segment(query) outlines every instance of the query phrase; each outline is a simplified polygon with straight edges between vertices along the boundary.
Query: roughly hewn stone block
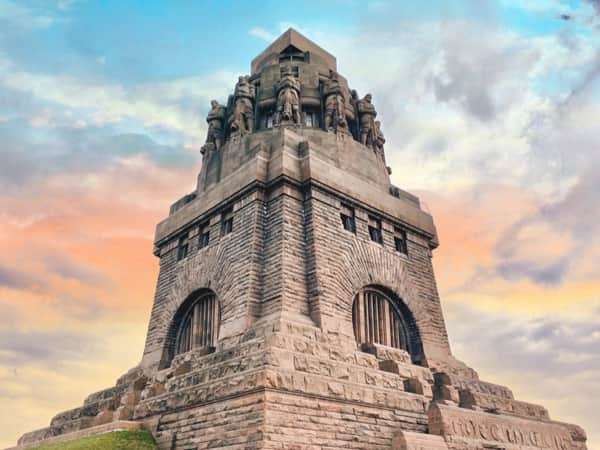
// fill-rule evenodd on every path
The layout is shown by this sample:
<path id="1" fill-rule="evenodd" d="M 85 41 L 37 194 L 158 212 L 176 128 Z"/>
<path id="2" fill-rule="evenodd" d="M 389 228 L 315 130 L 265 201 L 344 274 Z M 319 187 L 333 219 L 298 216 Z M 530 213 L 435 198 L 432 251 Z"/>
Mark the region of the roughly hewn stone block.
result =
<path id="1" fill-rule="evenodd" d="M 400 431 L 394 435 L 392 442 L 392 450 L 449 450 L 447 445 L 442 436 L 404 431 Z"/>

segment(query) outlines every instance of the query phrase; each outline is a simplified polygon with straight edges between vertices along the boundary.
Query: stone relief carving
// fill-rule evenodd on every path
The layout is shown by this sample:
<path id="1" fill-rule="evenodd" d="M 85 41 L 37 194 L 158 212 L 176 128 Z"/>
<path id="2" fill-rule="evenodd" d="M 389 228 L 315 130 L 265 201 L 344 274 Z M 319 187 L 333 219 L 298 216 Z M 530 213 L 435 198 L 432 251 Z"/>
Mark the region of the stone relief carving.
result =
<path id="1" fill-rule="evenodd" d="M 277 94 L 277 104 L 274 122 L 276 126 L 288 123 L 299 125 L 301 124 L 300 103 L 300 82 L 292 73 L 288 66 L 286 67 L 276 88 Z"/>
<path id="2" fill-rule="evenodd" d="M 206 142 L 201 151 L 203 154 L 210 151 L 214 150 L 218 151 L 222 145 L 224 137 L 224 124 L 226 112 L 225 107 L 215 100 L 211 100 L 211 109 L 207 116 L 208 129 Z"/>
<path id="3" fill-rule="evenodd" d="M 343 90 L 340 84 L 338 75 L 335 71 L 330 71 L 330 75 L 324 87 L 325 119 L 325 129 L 328 131 L 336 131 L 346 130 L 347 125 L 344 108 L 345 108 L 345 99 Z"/>
<path id="4" fill-rule="evenodd" d="M 234 109 L 231 119 L 230 128 L 232 132 L 236 132 L 242 135 L 254 132 L 253 131 L 254 121 L 254 113 L 255 89 L 253 85 L 249 81 L 249 77 L 245 76 L 240 76 L 234 90 Z"/>

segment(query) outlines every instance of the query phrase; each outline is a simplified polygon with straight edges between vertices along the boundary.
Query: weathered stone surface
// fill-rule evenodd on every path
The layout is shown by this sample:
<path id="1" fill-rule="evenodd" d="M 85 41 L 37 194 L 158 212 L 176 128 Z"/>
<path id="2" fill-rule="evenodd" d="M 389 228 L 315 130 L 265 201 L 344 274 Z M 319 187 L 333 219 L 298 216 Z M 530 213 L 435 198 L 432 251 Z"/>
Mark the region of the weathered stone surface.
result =
<path id="1" fill-rule="evenodd" d="M 586 448 L 584 440 L 578 437 L 573 436 L 570 429 L 561 424 L 553 422 L 544 422 L 513 417 L 484 413 L 446 405 L 433 404 L 429 412 L 429 429 L 431 433 L 444 437 L 450 448 L 456 449 L 473 448 L 485 448 L 485 446 L 501 445 L 515 449 L 536 449 L 573 450 Z"/>
<path id="2" fill-rule="evenodd" d="M 432 384 L 426 380 L 418 378 L 410 378 L 405 381 L 405 391 L 422 395 L 430 399 L 434 397 Z"/>
<path id="3" fill-rule="evenodd" d="M 404 431 L 400 431 L 394 435 L 392 442 L 392 450 L 448 450 L 448 446 L 441 436 Z"/>
<path id="4" fill-rule="evenodd" d="M 513 414 L 519 416 L 535 418 L 541 420 L 549 420 L 549 415 L 547 409 L 538 405 L 492 395 L 480 393 L 470 389 L 463 389 L 459 391 L 460 397 L 460 406 L 473 409 L 480 409 L 488 412 Z"/>
<path id="5" fill-rule="evenodd" d="M 382 360 L 386 360 L 393 361 L 398 363 L 407 364 L 411 364 L 411 358 L 410 354 L 406 351 L 402 349 L 398 349 L 377 344 L 373 343 L 365 343 L 367 344 L 362 344 L 361 349 L 363 351 L 375 355 L 378 359 Z"/>

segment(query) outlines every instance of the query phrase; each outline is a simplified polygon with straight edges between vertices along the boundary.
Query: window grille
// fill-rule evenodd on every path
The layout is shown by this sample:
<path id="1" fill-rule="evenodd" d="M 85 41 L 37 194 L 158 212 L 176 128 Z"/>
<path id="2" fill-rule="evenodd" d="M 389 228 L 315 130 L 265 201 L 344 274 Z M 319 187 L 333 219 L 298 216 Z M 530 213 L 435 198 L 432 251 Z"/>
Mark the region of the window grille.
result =
<path id="1" fill-rule="evenodd" d="M 381 244 L 383 244 L 382 225 L 380 220 L 372 216 L 369 216 L 369 231 L 370 239 L 374 242 Z"/>
<path id="2" fill-rule="evenodd" d="M 177 336 L 175 354 L 184 353 L 196 348 L 214 347 L 217 338 L 219 322 L 219 312 L 218 303 L 215 295 L 211 293 L 200 295 L 193 303 L 181 321 Z"/>
<path id="3" fill-rule="evenodd" d="M 340 214 L 342 223 L 344 229 L 350 232 L 354 233 L 356 232 L 356 228 L 355 213 L 354 208 L 350 207 L 346 205 L 342 205 Z"/>
<path id="4" fill-rule="evenodd" d="M 378 290 L 370 289 L 365 289 L 356 295 L 353 306 L 353 324 L 355 337 L 358 344 L 369 343 L 383 345 L 400 349 L 408 350 L 408 339 L 407 329 L 401 314 L 392 300 Z"/>

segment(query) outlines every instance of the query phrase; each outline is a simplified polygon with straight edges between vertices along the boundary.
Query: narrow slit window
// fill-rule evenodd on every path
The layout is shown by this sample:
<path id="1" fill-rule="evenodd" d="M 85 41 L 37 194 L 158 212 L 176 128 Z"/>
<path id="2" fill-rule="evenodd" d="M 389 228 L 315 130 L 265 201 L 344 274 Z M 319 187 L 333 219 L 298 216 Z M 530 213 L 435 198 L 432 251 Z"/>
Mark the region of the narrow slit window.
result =
<path id="1" fill-rule="evenodd" d="M 210 224 L 206 223 L 200 226 L 198 248 L 200 249 L 204 248 L 208 246 L 210 241 L 210 232 L 209 225 Z"/>
<path id="2" fill-rule="evenodd" d="M 190 235 L 186 234 L 179 239 L 177 254 L 177 260 L 179 261 L 187 257 L 189 250 L 189 236 Z"/>
<path id="3" fill-rule="evenodd" d="M 221 235 L 226 235 L 232 232 L 233 230 L 233 209 L 229 208 L 222 213 L 221 218 Z"/>
<path id="4" fill-rule="evenodd" d="M 381 220 L 373 216 L 369 216 L 369 226 L 368 224 L 370 239 L 375 242 L 379 244 L 383 244 L 382 225 Z"/>
<path id="5" fill-rule="evenodd" d="M 340 214 L 342 223 L 344 229 L 355 234 L 356 230 L 356 226 L 355 213 L 354 208 L 346 205 L 342 205 Z"/>
<path id="6" fill-rule="evenodd" d="M 394 238 L 396 251 L 397 251 L 403 254 L 408 254 L 407 235 L 406 231 L 400 228 L 395 227 L 394 232 Z"/>

